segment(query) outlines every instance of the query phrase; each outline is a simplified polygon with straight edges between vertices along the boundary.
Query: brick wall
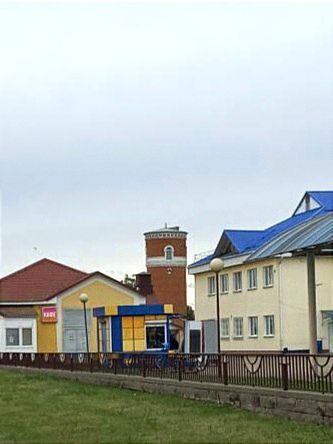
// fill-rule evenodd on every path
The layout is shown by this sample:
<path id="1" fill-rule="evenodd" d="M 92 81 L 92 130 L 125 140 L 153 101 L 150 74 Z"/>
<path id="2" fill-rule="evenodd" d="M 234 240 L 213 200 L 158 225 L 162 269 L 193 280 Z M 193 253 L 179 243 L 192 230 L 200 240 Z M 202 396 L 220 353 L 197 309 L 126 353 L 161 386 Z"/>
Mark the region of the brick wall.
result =
<path id="1" fill-rule="evenodd" d="M 185 267 L 170 267 L 171 273 L 168 273 L 168 268 L 164 267 L 151 267 L 147 269 L 151 276 L 154 298 L 156 303 L 167 304 L 173 304 L 175 313 L 186 313 L 186 271 Z M 147 298 L 149 304 L 149 295 Z"/>
<path id="2" fill-rule="evenodd" d="M 174 252 L 175 256 L 186 257 L 187 253 L 186 244 L 186 239 L 168 238 L 161 238 L 163 239 L 155 238 L 151 239 L 146 239 L 146 253 L 147 257 L 153 257 L 164 256 L 164 248 L 168 245 L 174 246 Z"/>
<path id="3" fill-rule="evenodd" d="M 151 274 L 151 279 L 153 290 L 153 295 L 147 298 L 147 303 L 173 304 L 175 313 L 186 314 L 186 266 L 173 266 L 171 261 L 170 265 L 159 266 L 147 267 L 147 272 Z M 166 246 L 171 245 L 174 249 L 174 258 L 187 257 L 186 238 L 178 238 L 166 237 L 159 238 L 146 238 L 146 254 L 147 258 L 160 257 L 164 257 L 165 253 L 164 250 Z"/>

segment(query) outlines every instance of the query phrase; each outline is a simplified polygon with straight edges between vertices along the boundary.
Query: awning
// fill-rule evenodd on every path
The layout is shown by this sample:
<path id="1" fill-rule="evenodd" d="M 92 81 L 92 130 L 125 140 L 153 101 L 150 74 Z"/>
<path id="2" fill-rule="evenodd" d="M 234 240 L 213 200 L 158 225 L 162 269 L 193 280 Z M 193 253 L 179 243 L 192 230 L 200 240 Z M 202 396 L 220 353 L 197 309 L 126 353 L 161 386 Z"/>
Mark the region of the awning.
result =
<path id="1" fill-rule="evenodd" d="M 29 318 L 38 316 L 33 306 L 0 306 L 0 315 L 7 318 L 20 318 L 24 317 Z"/>

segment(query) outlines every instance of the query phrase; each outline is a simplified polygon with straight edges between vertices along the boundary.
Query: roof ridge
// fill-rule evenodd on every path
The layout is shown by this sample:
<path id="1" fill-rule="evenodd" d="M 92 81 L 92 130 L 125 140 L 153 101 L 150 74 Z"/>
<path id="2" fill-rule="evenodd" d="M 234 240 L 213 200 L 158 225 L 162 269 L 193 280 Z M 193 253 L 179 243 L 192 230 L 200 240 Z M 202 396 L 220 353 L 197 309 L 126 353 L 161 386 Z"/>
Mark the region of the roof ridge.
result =
<path id="1" fill-rule="evenodd" d="M 297 214 L 293 213 L 292 216 L 290 216 L 270 226 L 263 230 L 265 232 L 287 221 L 288 220 L 295 218 L 299 216 L 303 216 L 305 214 L 312 214 L 316 215 L 316 213 L 324 212 L 328 212 L 330 210 L 327 210 L 321 206 L 318 208 L 314 208 L 305 212 Z M 305 222 L 303 221 L 304 222 L 299 222 L 301 223 Z"/>
<path id="2" fill-rule="evenodd" d="M 46 260 L 46 258 L 43 258 L 39 260 L 24 267 L 9 274 L 1 278 L 0 277 L 0 282 L 15 275 L 27 270 L 28 269 L 37 264 Z"/>
<path id="3" fill-rule="evenodd" d="M 333 195 L 333 191 L 331 190 L 309 190 L 305 192 L 308 193 L 332 193 Z"/>
<path id="4" fill-rule="evenodd" d="M 52 263 L 67 269 L 70 270 L 78 272 L 86 275 L 90 274 L 82 271 L 58 262 L 47 258 L 43 258 L 26 266 L 7 275 L 1 278 L 0 277 L 0 282 L 1 282 L 18 274 L 27 270 L 40 263 L 45 262 Z"/>
<path id="5" fill-rule="evenodd" d="M 83 271 L 59 262 L 46 258 L 43 258 L 47 261 L 62 267 L 67 269 L 70 270 L 84 274 L 87 276 L 92 273 L 88 273 Z"/>
<path id="6" fill-rule="evenodd" d="M 257 232 L 259 233 L 264 231 L 266 230 L 257 230 L 253 229 L 255 230 L 238 229 L 226 229 L 222 231 L 224 231 L 224 232 L 228 231 L 231 232 L 229 231 L 246 232 Z"/>
<path id="7" fill-rule="evenodd" d="M 96 274 L 96 272 L 91 272 L 93 273 L 88 273 L 84 276 L 82 276 L 75 281 L 65 287 L 60 288 L 56 290 L 48 296 L 46 300 L 48 300 L 67 290 L 80 283 Z"/>
<path id="8" fill-rule="evenodd" d="M 78 284 L 85 281 L 85 280 L 97 275 L 100 275 L 106 278 L 111 280 L 113 282 L 120 285 L 125 288 L 134 292 L 141 296 L 143 296 L 134 289 L 136 288 L 133 288 L 104 273 L 97 270 L 98 271 L 91 272 L 80 278 L 76 281 L 67 286 L 52 293 L 47 299 L 48 300 L 68 290 Z"/>

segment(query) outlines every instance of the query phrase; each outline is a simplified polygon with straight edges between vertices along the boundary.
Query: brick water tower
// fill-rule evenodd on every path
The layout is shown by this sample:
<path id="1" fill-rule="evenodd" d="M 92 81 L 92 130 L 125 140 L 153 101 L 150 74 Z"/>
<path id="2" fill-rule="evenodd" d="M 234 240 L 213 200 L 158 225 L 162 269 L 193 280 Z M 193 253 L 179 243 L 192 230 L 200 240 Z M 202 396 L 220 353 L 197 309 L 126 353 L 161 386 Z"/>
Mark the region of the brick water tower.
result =
<path id="1" fill-rule="evenodd" d="M 180 230 L 178 226 L 172 227 L 168 227 L 166 223 L 164 228 L 144 233 L 146 246 L 146 263 L 147 271 L 151 276 L 151 281 L 153 294 L 147 296 L 147 303 L 173 304 L 175 313 L 186 315 L 186 277 L 187 255 L 187 248 L 186 244 L 187 238 L 187 232 Z"/>

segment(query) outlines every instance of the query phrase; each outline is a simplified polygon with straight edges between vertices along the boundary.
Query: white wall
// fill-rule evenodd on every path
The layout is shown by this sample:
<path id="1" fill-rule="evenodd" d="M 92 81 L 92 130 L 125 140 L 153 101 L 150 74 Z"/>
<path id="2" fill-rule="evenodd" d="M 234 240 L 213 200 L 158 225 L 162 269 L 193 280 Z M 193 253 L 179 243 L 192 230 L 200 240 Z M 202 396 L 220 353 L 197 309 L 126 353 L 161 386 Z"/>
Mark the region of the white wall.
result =
<path id="1" fill-rule="evenodd" d="M 283 322 L 283 327 L 284 333 L 283 342 L 284 346 L 294 349 L 306 349 L 309 347 L 308 322 L 308 300 L 307 277 L 307 265 L 305 257 L 284 259 L 281 265 L 281 286 Z M 323 348 L 328 350 L 328 321 L 323 321 L 322 310 L 333 311 L 333 257 L 316 257 L 315 263 L 316 275 L 317 323 L 317 337 L 323 339 Z"/>
<path id="2" fill-rule="evenodd" d="M 304 256 L 260 261 L 250 264 L 243 264 L 236 266 L 227 267 L 222 271 L 229 274 L 229 294 L 220 295 L 220 318 L 228 317 L 230 321 L 230 339 L 221 339 L 221 350 L 282 350 L 285 346 L 292 350 L 308 349 L 308 312 L 307 269 L 306 260 Z M 318 324 L 318 338 L 323 338 L 323 348 L 328 350 L 328 327 L 329 321 L 322 321 L 322 310 L 333 311 L 333 257 L 316 257 L 317 320 Z M 207 278 L 215 273 L 206 271 L 195 275 L 195 320 L 202 320 L 216 319 L 216 296 L 208 296 Z M 270 288 L 263 288 L 262 275 L 262 268 L 267 265 L 273 265 L 274 271 L 274 286 Z M 275 336 L 268 338 L 264 337 L 264 315 L 274 315 L 275 323 Z M 233 339 L 233 317 L 243 317 L 244 329 L 243 339 Z M 259 328 L 258 338 L 249 338 L 248 331 L 248 316 L 258 316 Z M 251 268 L 257 268 L 258 285 L 256 290 L 247 290 L 247 270 Z M 233 293 L 232 282 L 232 274 L 236 271 L 243 271 L 243 290 L 238 293 Z"/>
<path id="3" fill-rule="evenodd" d="M 278 261 L 274 259 L 243 265 L 239 265 L 227 267 L 223 270 L 222 274 L 229 273 L 229 294 L 220 294 L 220 318 L 229 318 L 230 328 L 230 335 L 229 339 L 221 339 L 221 350 L 279 350 L 281 346 L 279 298 L 278 292 L 279 286 Z M 216 296 L 208 296 L 207 278 L 215 274 L 211 272 L 205 272 L 195 275 L 195 320 L 202 320 L 216 319 Z M 273 265 L 274 275 L 274 285 L 270 288 L 263 288 L 263 266 Z M 275 333 L 274 337 L 265 337 L 264 330 L 264 315 L 273 315 L 275 322 Z M 235 317 L 243 317 L 244 334 L 242 339 L 234 338 L 233 331 L 233 321 Z M 257 289 L 253 290 L 248 290 L 247 279 L 247 269 L 257 268 Z M 251 316 L 258 316 L 258 338 L 253 338 L 249 337 L 248 318 Z M 233 292 L 233 272 L 242 271 L 243 288 L 241 292 Z"/>
<path id="4" fill-rule="evenodd" d="M 0 352 L 20 352 L 37 353 L 37 338 L 36 319 L 32 318 L 6 318 L 0 316 Z M 20 344 L 22 344 L 22 328 L 32 328 L 32 346 L 25 346 L 21 345 L 17 346 L 6 346 L 6 328 L 20 328 Z"/>

